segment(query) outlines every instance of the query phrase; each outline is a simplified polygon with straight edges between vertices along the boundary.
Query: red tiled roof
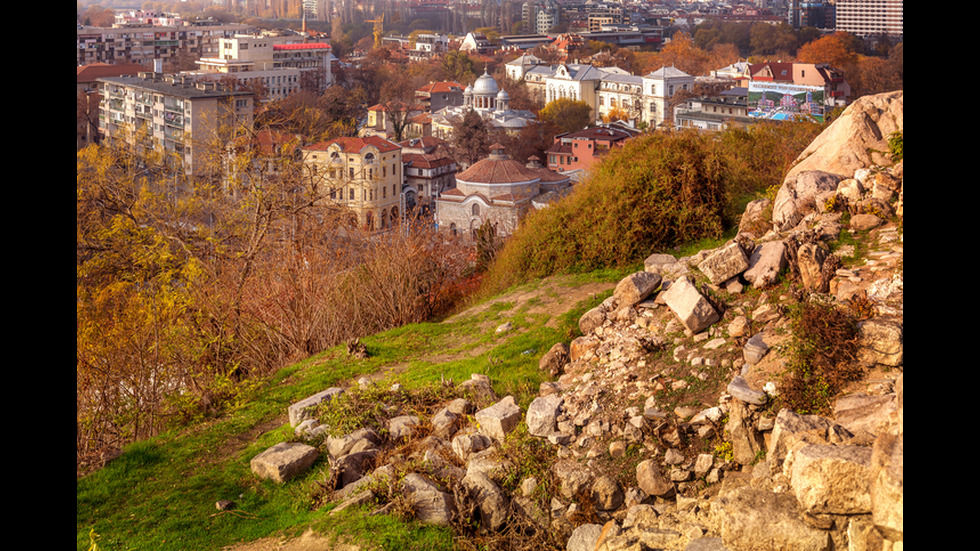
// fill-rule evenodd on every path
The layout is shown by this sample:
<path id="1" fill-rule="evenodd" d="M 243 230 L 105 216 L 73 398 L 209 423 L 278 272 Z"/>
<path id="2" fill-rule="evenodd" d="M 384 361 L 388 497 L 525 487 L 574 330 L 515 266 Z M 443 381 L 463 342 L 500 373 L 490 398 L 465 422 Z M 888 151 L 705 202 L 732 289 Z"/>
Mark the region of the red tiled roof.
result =
<path id="1" fill-rule="evenodd" d="M 402 162 L 416 168 L 431 168 L 448 165 L 454 162 L 452 158 L 442 155 L 438 155 L 414 153 L 408 153 L 402 155 Z"/>
<path id="2" fill-rule="evenodd" d="M 381 152 L 388 152 L 401 149 L 397 144 L 381 137 L 372 135 L 363 137 L 340 137 L 311 145 L 306 149 L 326 151 L 332 144 L 339 144 L 342 151 L 356 153 L 368 146 L 372 146 L 376 148 Z"/>
<path id="3" fill-rule="evenodd" d="M 440 82 L 433 82 L 416 90 L 419 92 L 435 93 L 455 91 L 460 91 L 464 88 L 460 84 L 453 81 L 444 81 Z"/>

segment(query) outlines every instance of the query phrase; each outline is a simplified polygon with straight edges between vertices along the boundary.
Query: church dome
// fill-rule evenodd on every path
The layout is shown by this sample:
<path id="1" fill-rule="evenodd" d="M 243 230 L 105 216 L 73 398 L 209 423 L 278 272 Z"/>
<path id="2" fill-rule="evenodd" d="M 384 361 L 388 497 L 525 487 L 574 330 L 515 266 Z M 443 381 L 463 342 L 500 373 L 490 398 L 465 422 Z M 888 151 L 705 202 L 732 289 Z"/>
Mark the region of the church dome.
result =
<path id="1" fill-rule="evenodd" d="M 477 79 L 473 86 L 473 95 L 484 95 L 495 96 L 499 91 L 499 90 L 496 80 L 488 74 L 485 69 L 484 74 Z"/>
<path id="2" fill-rule="evenodd" d="M 509 94 L 504 89 L 500 89 L 499 93 L 497 94 L 496 98 L 498 101 L 507 101 L 511 98 L 509 98 Z"/>

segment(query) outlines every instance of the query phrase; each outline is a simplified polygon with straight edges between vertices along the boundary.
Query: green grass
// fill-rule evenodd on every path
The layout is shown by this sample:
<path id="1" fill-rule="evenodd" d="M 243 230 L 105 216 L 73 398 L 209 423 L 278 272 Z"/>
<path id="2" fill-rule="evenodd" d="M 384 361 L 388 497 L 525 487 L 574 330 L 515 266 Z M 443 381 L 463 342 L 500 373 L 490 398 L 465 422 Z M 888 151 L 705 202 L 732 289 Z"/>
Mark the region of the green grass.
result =
<path id="1" fill-rule="evenodd" d="M 445 531 L 386 516 L 342 515 L 329 517 L 325 510 L 313 510 L 311 496 L 329 468 L 322 457 L 306 474 L 282 485 L 256 478 L 250 471 L 249 459 L 274 444 L 294 438 L 288 423 L 277 424 L 291 403 L 331 386 L 341 386 L 363 375 L 385 372 L 388 367 L 401 366 L 386 377 L 411 389 L 450 379 L 460 383 L 476 372 L 489 375 L 499 396 L 512 394 L 525 408 L 547 376 L 538 369 L 539 358 L 557 341 L 568 342 L 578 335 L 577 323 L 580 315 L 609 295 L 604 294 L 582 302 L 555 320 L 509 302 L 492 304 L 481 313 L 444 322 L 411 324 L 360 339 L 370 355 L 362 360 L 349 357 L 341 345 L 282 369 L 249 391 L 235 411 L 128 446 L 122 455 L 102 469 L 76 481 L 77 550 L 89 550 L 92 530 L 99 550 L 213 550 L 232 544 L 280 534 L 297 535 L 309 527 L 356 536 L 359 541 L 372 541 L 383 549 L 451 549 L 452 536 Z M 573 283 L 615 280 L 621 271 L 577 275 Z M 233 511 L 217 511 L 215 502 L 228 499 L 238 504 Z M 493 330 L 506 320 L 514 324 L 511 331 L 498 334 Z M 433 354 L 457 356 L 453 360 L 438 362 L 425 359 Z M 254 428 L 269 423 L 265 433 Z"/>

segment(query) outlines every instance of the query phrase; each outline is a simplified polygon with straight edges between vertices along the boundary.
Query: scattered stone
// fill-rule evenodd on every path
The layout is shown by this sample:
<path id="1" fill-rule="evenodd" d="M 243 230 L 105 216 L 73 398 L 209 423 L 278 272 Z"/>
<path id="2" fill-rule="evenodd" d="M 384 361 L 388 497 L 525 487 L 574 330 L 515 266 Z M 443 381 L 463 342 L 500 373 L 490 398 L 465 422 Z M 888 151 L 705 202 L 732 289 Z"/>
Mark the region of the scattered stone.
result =
<path id="1" fill-rule="evenodd" d="M 510 431 L 514 429 L 521 419 L 521 411 L 513 396 L 507 396 L 495 404 L 475 413 L 475 418 L 481 432 L 501 442 Z"/>
<path id="2" fill-rule="evenodd" d="M 698 269 L 707 276 L 710 282 L 715 285 L 722 283 L 744 272 L 749 266 L 748 260 L 741 246 L 736 241 L 732 241 L 713 252 L 698 265 Z"/>
<path id="3" fill-rule="evenodd" d="M 322 391 L 293 404 L 288 407 L 288 412 L 290 425 L 294 428 L 304 421 L 311 418 L 314 411 L 323 403 L 328 402 L 340 394 L 344 392 L 343 389 L 334 387 Z"/>
<path id="4" fill-rule="evenodd" d="M 699 333 L 720 319 L 720 315 L 711 304 L 703 297 L 689 278 L 685 276 L 674 282 L 670 286 L 664 293 L 664 299 L 667 305 L 684 325 L 689 330 L 693 333 Z"/>

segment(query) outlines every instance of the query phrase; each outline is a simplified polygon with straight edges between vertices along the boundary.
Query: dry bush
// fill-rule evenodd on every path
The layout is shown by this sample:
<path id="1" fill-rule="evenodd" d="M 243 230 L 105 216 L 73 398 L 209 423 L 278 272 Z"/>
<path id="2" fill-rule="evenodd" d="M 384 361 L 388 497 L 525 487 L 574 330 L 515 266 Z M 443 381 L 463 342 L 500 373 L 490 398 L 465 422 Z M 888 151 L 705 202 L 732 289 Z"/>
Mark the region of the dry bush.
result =
<path id="1" fill-rule="evenodd" d="M 850 313 L 832 304 L 814 300 L 802 300 L 790 313 L 792 337 L 789 347 L 789 363 L 781 388 L 779 399 L 783 405 L 799 413 L 829 414 L 833 399 L 848 382 L 855 380 L 861 375 L 861 369 L 857 361 L 857 332 L 855 319 Z"/>

